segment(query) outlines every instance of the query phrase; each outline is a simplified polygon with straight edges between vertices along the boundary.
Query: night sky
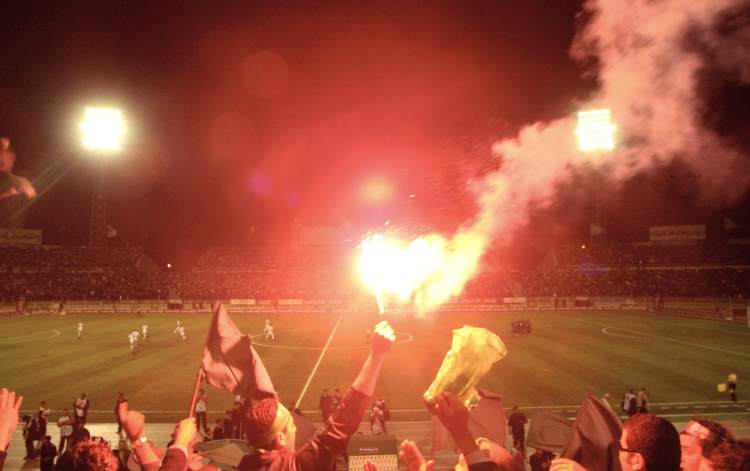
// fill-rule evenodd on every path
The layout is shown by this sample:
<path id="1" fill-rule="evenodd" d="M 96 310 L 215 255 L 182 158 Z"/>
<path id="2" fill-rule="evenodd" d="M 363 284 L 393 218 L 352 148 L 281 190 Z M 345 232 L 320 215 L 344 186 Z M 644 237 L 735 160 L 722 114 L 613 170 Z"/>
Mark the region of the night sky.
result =
<path id="1" fill-rule="evenodd" d="M 584 68 L 567 56 L 572 37 L 585 19 L 576 17 L 581 2 L 571 0 L 438 2 L 196 2 L 163 0 L 155 2 L 129 1 L 85 2 L 1 1 L 3 67 L 0 76 L 0 135 L 10 136 L 18 156 L 16 173 L 33 178 L 42 194 L 27 210 L 26 226 L 45 230 L 45 244 L 86 244 L 93 161 L 79 147 L 77 123 L 88 104 L 114 105 L 123 109 L 129 129 L 124 150 L 107 161 L 109 223 L 119 231 L 115 244 L 143 245 L 158 259 L 188 263 L 210 245 L 285 244 L 294 217 L 306 224 L 341 224 L 347 220 L 360 227 L 375 227 L 388 220 L 450 232 L 475 210 L 465 182 L 501 165 L 489 152 L 493 140 L 512 136 L 524 125 L 570 114 L 597 86 L 596 77 L 583 77 Z M 644 238 L 643 228 L 652 224 L 719 223 L 725 215 L 740 223 L 749 223 L 747 190 L 736 201 L 706 201 L 694 192 L 693 177 L 676 163 L 634 178 L 604 198 L 612 233 L 625 238 Z M 545 239 L 552 225 L 572 239 L 586 235 L 591 204 L 584 175 L 560 190 L 560 204 L 533 214 L 526 242 Z M 707 123 L 733 136 L 748 134 L 748 88 L 707 78 Z"/>

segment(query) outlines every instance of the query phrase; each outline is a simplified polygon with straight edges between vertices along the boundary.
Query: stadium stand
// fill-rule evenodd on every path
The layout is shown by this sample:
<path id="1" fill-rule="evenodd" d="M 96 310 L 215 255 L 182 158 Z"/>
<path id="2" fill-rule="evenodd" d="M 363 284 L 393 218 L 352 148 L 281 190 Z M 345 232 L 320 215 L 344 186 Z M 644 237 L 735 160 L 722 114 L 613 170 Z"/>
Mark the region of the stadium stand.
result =
<path id="1" fill-rule="evenodd" d="M 326 299 L 351 300 L 363 294 L 354 275 L 351 253 L 330 247 L 299 250 L 220 248 L 208 250 L 198 261 L 194 269 L 187 272 L 160 269 L 138 248 L 41 247 L 0 247 L 0 299 L 4 302 L 14 302 L 21 298 L 38 301 L 81 300 L 165 300 L 171 297 L 190 299 L 284 299 L 315 300 Z M 746 245 L 707 243 L 672 246 L 622 244 L 585 247 L 561 246 L 554 249 L 549 256 L 556 262 L 543 270 L 515 271 L 496 268 L 479 273 L 469 282 L 461 295 L 462 299 L 499 299 L 511 297 L 598 297 L 609 296 L 632 297 L 674 297 L 746 299 L 750 290 L 750 265 Z"/>

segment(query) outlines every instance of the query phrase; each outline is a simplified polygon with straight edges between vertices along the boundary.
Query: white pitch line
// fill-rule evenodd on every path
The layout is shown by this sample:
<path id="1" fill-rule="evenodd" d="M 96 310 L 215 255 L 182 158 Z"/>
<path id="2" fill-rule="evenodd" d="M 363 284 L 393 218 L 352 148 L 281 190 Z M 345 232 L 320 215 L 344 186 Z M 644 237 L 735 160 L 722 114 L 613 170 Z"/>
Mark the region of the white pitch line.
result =
<path id="1" fill-rule="evenodd" d="M 691 417 L 695 415 L 699 415 L 700 417 L 717 416 L 739 416 L 750 415 L 750 412 L 721 412 L 719 413 L 708 413 L 694 414 L 690 413 L 680 414 L 657 414 L 658 416 L 667 418 L 674 417 Z"/>
<path id="2" fill-rule="evenodd" d="M 300 395 L 295 404 L 295 408 L 298 408 L 323 358 L 328 349 L 328 348 L 343 317 L 343 315 L 340 315 L 324 347 L 319 356 L 317 361 L 300 394 Z"/>
<path id="3" fill-rule="evenodd" d="M 622 335 L 609 333 L 606 329 L 612 329 L 634 333 L 644 337 L 672 342 L 684 345 L 706 349 L 743 357 L 750 358 L 750 354 L 741 352 L 732 351 L 709 345 L 705 345 L 686 341 L 642 332 L 627 328 L 612 326 L 604 326 L 590 322 L 578 320 L 580 322 L 601 327 L 602 331 L 605 335 L 622 337 Z M 624 337 L 633 337 L 627 335 Z"/>

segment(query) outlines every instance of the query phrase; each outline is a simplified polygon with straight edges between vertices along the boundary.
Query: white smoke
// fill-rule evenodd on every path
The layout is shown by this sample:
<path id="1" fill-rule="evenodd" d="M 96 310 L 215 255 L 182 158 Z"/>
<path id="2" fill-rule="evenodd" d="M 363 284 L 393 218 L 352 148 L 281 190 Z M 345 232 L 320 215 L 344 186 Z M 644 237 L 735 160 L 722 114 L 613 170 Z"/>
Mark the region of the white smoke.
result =
<path id="1" fill-rule="evenodd" d="M 576 139 L 576 117 L 572 116 L 546 123 L 536 123 L 523 128 L 516 138 L 496 143 L 492 149 L 502 160 L 502 167 L 476 184 L 480 210 L 476 217 L 465 224 L 445 245 L 447 251 L 443 265 L 421 288 L 421 309 L 430 309 L 459 293 L 475 273 L 487 245 L 498 237 L 509 236 L 526 222 L 530 203 L 540 207 L 553 201 L 557 184 L 566 181 L 578 167 L 587 166 L 598 167 L 612 184 L 621 182 L 635 173 L 679 159 L 695 173 L 704 192 L 728 198 L 748 188 L 750 181 L 749 160 L 703 123 L 701 116 L 705 103 L 701 96 L 700 78 L 708 60 L 747 81 L 750 76 L 750 21 L 732 21 L 732 12 L 743 6 L 740 0 L 589 0 L 584 5 L 585 27 L 575 38 L 570 51 L 573 58 L 594 65 L 600 88 L 580 109 L 609 108 L 618 130 L 616 150 L 593 153 L 579 151 Z M 729 27 L 716 28 L 720 21 Z"/>
<path id="2" fill-rule="evenodd" d="M 600 88 L 581 108 L 609 108 L 618 129 L 618 147 L 613 151 L 590 154 L 577 150 L 574 131 L 577 122 L 573 116 L 547 123 L 536 123 L 521 130 L 517 138 L 496 143 L 493 151 L 504 159 L 503 167 L 485 179 L 480 197 L 481 210 L 476 220 L 463 230 L 489 232 L 492 238 L 523 223 L 529 202 L 544 203 L 554 197 L 555 183 L 569 177 L 569 169 L 584 165 L 601 166 L 612 182 L 619 182 L 635 173 L 675 159 L 685 162 L 698 177 L 704 191 L 730 197 L 739 189 L 746 189 L 750 180 L 748 159 L 703 125 L 699 115 L 702 104 L 698 80 L 705 58 L 703 51 L 707 48 L 717 52 L 716 62 L 735 69 L 745 81 L 750 77 L 750 24 L 735 24 L 731 34 L 717 34 L 715 25 L 743 3 L 737 0 L 590 0 L 584 4 L 584 12 L 589 18 L 585 27 L 576 37 L 571 48 L 571 56 L 582 61 L 594 60 Z M 703 43 L 703 48 L 691 47 L 689 34 Z M 519 209 L 513 214 L 506 210 L 514 206 Z"/>
<path id="3" fill-rule="evenodd" d="M 502 236 L 509 236 L 526 222 L 530 202 L 541 207 L 554 199 L 556 184 L 568 179 L 573 170 L 583 165 L 599 167 L 612 183 L 620 182 L 636 173 L 675 159 L 683 161 L 697 176 L 703 191 L 725 198 L 736 196 L 737 190 L 744 191 L 750 182 L 748 159 L 721 139 L 715 132 L 702 126 L 699 114 L 702 104 L 698 79 L 705 60 L 705 50 L 717 51 L 715 61 L 740 72 L 744 81 L 750 77 L 750 24 L 734 22 L 731 32 L 716 33 L 716 23 L 742 4 L 737 0 L 591 0 L 585 3 L 583 15 L 588 17 L 585 27 L 575 38 L 570 52 L 574 58 L 595 65 L 600 88 L 580 109 L 609 108 L 618 129 L 618 147 L 613 151 L 586 154 L 578 149 L 575 135 L 576 117 L 572 116 L 546 123 L 536 123 L 522 129 L 516 138 L 495 143 L 493 151 L 504 160 L 502 167 L 479 183 L 477 192 L 481 209 L 475 219 L 466 224 L 452 240 L 466 269 L 461 285 L 443 293 L 444 298 L 457 293 L 474 273 L 486 246 L 478 250 L 475 244 L 489 242 Z M 690 45 L 690 37 L 703 43 L 701 48 Z"/>

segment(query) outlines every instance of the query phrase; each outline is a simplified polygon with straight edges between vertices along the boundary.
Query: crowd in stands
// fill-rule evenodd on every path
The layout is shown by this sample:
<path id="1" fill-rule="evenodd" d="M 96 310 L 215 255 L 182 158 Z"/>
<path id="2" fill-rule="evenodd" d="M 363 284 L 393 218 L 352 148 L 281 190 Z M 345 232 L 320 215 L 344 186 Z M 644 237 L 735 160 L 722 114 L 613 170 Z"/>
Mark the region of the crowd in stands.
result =
<path id="1" fill-rule="evenodd" d="M 32 300 L 75 300 L 166 299 L 177 296 L 187 299 L 249 298 L 254 299 L 326 299 L 351 300 L 364 293 L 354 273 L 351 252 L 332 248 L 289 251 L 232 248 L 209 250 L 191 271 L 183 272 L 157 268 L 139 249 L 129 248 L 43 247 L 0 247 L 0 301 L 13 302 L 21 298 Z M 720 259 L 725 263 L 738 263 L 750 257 L 745 247 L 706 243 L 699 246 L 625 246 L 565 247 L 554 250 L 557 266 L 533 271 L 486 270 L 475 276 L 465 287 L 462 296 L 467 299 L 521 296 L 642 296 L 747 298 L 750 293 L 750 265 L 713 265 Z M 706 253 L 701 263 L 697 257 L 700 247 L 722 247 Z"/>
<path id="2" fill-rule="evenodd" d="M 320 246 L 314 248 L 300 249 L 262 248 L 230 247 L 212 248 L 207 250 L 198 260 L 193 271 L 198 272 L 238 272 L 284 270 L 294 269 L 308 271 L 322 270 L 327 271 L 339 271 L 350 265 L 352 255 L 354 251 L 351 247 L 331 246 Z"/>
<path id="3" fill-rule="evenodd" d="M 554 254 L 557 264 L 561 268 L 568 269 L 642 267 L 696 267 L 719 266 L 750 266 L 750 246 L 743 244 L 733 244 L 715 241 L 696 241 L 696 242 L 677 244 L 640 243 L 634 244 L 608 244 L 570 245 L 555 247 Z"/>
<path id="4" fill-rule="evenodd" d="M 750 470 L 750 443 L 737 439 L 721 424 L 710 420 L 694 419 L 680 432 L 667 420 L 652 414 L 645 407 L 621 422 L 611 409 L 612 428 L 603 428 L 591 416 L 573 424 L 572 438 L 557 459 L 542 445 L 528 458 L 533 470 L 566 471 L 744 471 Z M 240 471 L 306 471 L 335 469 L 336 461 L 345 454 L 349 440 L 358 430 L 374 392 L 382 367 L 395 339 L 393 331 L 387 323 L 381 322 L 373 330 L 371 350 L 361 370 L 341 399 L 341 403 L 304 444 L 298 445 L 296 439 L 297 428 L 292 414 L 273 393 L 267 394 L 255 385 L 246 390 L 248 399 L 239 410 L 242 434 L 250 447 L 237 458 L 234 467 Z M 116 451 L 104 440 L 91 437 L 86 428 L 85 411 L 73 414 L 72 432 L 68 441 L 58 451 L 49 437 L 38 428 L 49 412 L 44 403 L 39 409 L 37 427 L 30 441 L 31 427 L 25 427 L 27 446 L 35 440 L 41 440 L 40 470 L 115 471 L 128 468 L 128 455 L 137 457 L 135 465 L 146 471 L 218 471 L 216 464 L 206 464 L 198 443 L 211 437 L 201 435 L 195 417 L 182 419 L 176 426 L 173 438 L 165 452 L 159 450 L 144 434 L 145 414 L 132 409 L 122 395 L 118 394 L 116 405 L 118 432 L 122 438 Z M 429 406 L 431 412 L 451 436 L 460 454 L 456 469 L 469 471 L 523 471 L 526 460 L 524 434 L 525 416 L 516 409 L 507 422 L 513 433 L 513 451 L 472 433 L 469 423 L 469 411 L 461 400 L 451 392 L 441 392 Z M 8 446 L 19 423 L 19 412 L 24 398 L 2 387 L 0 391 L 0 471 L 6 458 Z M 408 471 L 427 471 L 435 465 L 426 460 L 415 443 L 407 440 L 401 443 L 400 458 Z M 370 471 L 379 470 L 374 463 L 368 462 L 363 469 Z M 83 394 L 73 405 L 78 409 L 86 400 Z M 502 430 L 507 423 L 501 422 L 494 425 Z"/>
<path id="5" fill-rule="evenodd" d="M 0 302 L 14 302 L 20 298 L 31 300 L 85 300 L 158 299 L 165 300 L 175 293 L 185 299 L 220 299 L 239 298 L 262 299 L 330 299 L 345 300 L 354 299 L 361 290 L 349 273 L 308 271 L 285 271 L 220 273 L 216 272 L 143 272 L 113 271 L 86 273 L 76 272 L 0 272 Z M 706 269 L 702 270 L 603 270 L 535 272 L 509 272 L 503 276 L 495 272 L 483 272 L 467 284 L 462 295 L 465 299 L 523 296 L 610 296 L 649 297 L 661 295 L 675 297 L 746 298 L 750 290 L 750 269 Z M 508 285 L 507 280 L 514 282 L 512 287 Z"/>
<path id="6" fill-rule="evenodd" d="M 628 296 L 632 297 L 661 295 L 675 297 L 746 297 L 750 291 L 750 269 L 659 270 L 629 269 L 591 270 L 561 270 L 545 272 L 515 272 L 512 276 L 522 287 L 524 296 L 547 296 L 551 294 L 561 296 Z"/>
<path id="7" fill-rule="evenodd" d="M 30 270 L 73 271 L 77 270 L 84 271 L 114 269 L 137 269 L 144 259 L 143 249 L 131 247 L 86 247 L 42 246 L 0 246 L 0 270 L 11 270 L 15 269 Z"/>

